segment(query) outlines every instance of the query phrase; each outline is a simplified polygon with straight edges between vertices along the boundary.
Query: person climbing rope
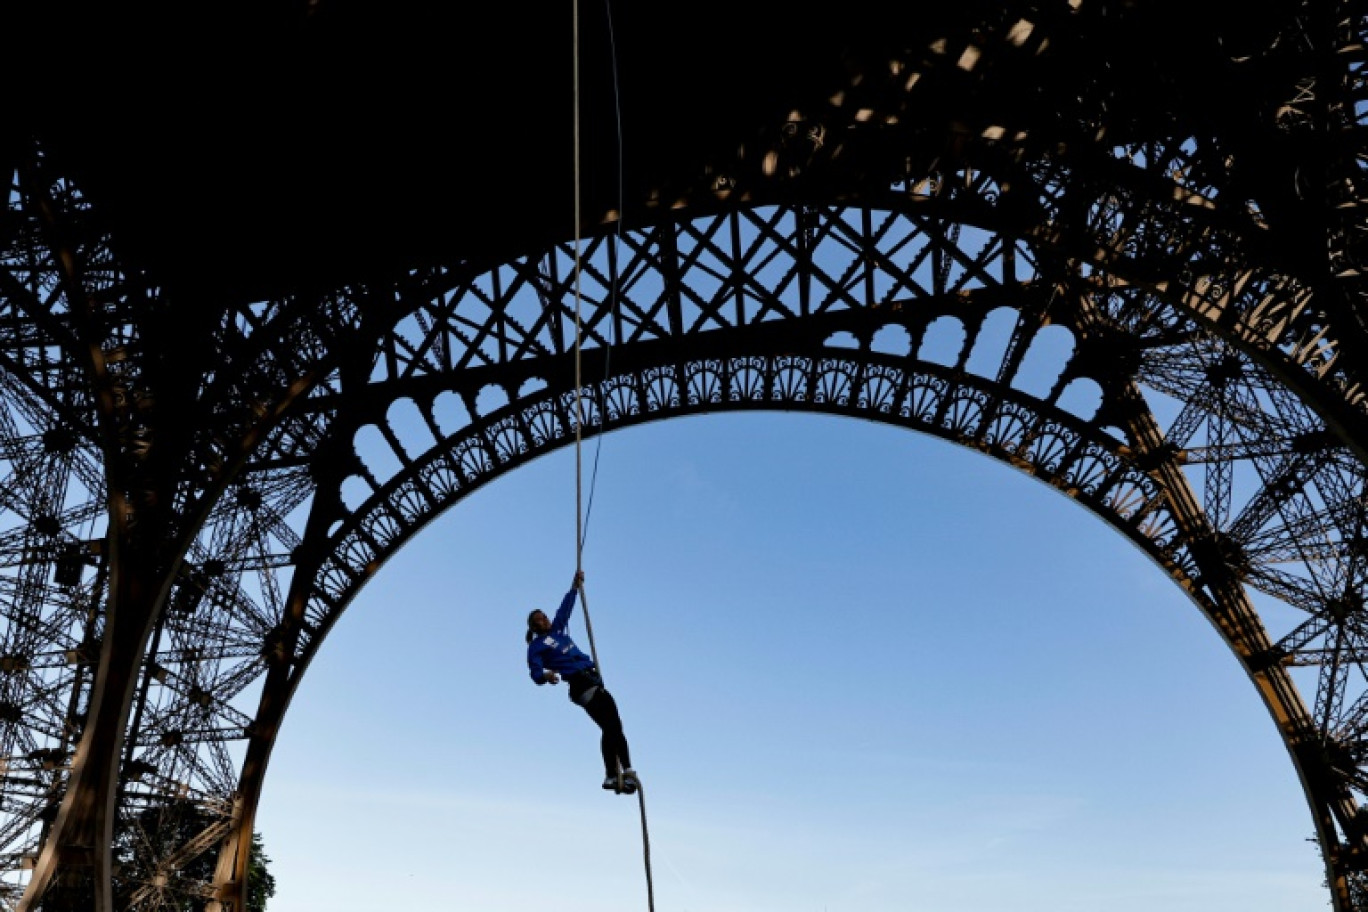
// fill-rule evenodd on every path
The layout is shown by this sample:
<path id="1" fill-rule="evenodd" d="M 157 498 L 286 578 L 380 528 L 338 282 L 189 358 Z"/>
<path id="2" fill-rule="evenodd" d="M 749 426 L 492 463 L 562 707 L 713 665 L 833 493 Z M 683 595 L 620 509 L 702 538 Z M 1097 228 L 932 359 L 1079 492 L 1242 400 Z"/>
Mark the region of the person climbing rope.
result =
<path id="1" fill-rule="evenodd" d="M 533 610 L 527 617 L 527 660 L 531 678 L 537 685 L 556 684 L 564 677 L 569 687 L 569 698 L 584 709 L 601 730 L 601 748 L 605 771 L 603 788 L 632 795 L 640 785 L 631 765 L 628 746 L 615 700 L 605 687 L 592 658 L 577 648 L 566 630 L 585 576 L 582 570 L 576 573 L 572 587 L 563 599 L 553 620 L 540 610 Z"/>

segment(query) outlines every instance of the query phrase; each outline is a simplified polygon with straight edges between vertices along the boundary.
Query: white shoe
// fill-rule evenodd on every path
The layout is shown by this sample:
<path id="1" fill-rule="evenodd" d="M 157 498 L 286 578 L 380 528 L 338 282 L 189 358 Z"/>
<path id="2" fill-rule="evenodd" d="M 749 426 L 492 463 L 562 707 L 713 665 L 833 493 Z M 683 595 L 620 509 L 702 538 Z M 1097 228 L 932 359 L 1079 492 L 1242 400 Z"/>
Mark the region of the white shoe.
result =
<path id="1" fill-rule="evenodd" d="M 619 777 L 610 775 L 605 777 L 601 788 L 623 794 L 633 794 L 639 788 L 639 783 L 633 770 L 627 769 L 622 772 L 620 781 Z"/>

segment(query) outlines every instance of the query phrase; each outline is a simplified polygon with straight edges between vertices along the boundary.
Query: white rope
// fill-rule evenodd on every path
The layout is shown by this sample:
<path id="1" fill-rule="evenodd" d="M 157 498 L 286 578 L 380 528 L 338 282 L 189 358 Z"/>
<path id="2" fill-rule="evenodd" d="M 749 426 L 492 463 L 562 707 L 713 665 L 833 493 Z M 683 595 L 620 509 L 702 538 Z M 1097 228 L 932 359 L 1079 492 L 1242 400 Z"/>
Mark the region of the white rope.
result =
<path id="1" fill-rule="evenodd" d="M 572 0 L 573 120 L 573 154 L 574 186 L 573 190 L 575 334 L 574 344 L 575 430 L 575 461 L 576 491 L 575 514 L 576 519 L 575 538 L 576 570 L 578 575 L 583 569 L 583 511 L 582 452 L 584 419 L 582 381 L 582 314 L 581 189 L 582 179 L 580 121 L 579 0 Z M 585 590 L 582 584 L 578 588 L 588 633 L 593 661 L 602 677 L 602 667 L 599 662 Z"/>
<path id="2" fill-rule="evenodd" d="M 581 278 L 582 272 L 581 231 L 581 186 L 582 182 L 580 120 L 579 0 L 572 0 L 573 119 L 574 205 L 574 271 L 575 327 L 574 362 L 575 408 L 576 534 L 575 545 L 577 574 L 583 571 L 584 517 L 583 509 L 582 454 L 583 423 L 582 342 L 583 338 Z M 637 785 L 641 822 L 649 912 L 654 912 L 653 881 L 651 868 L 649 835 L 643 789 L 638 776 Z M 585 588 L 581 582 L 578 588 L 590 644 L 592 660 L 602 679 L 602 666 L 599 662 Z M 622 786 L 622 772 L 619 767 L 618 778 L 619 791 Z M 619 155 L 619 183 L 621 183 L 621 163 Z M 597 457 L 595 463 L 595 480 L 597 473 Z"/>
<path id="3" fill-rule="evenodd" d="M 581 582 L 578 589 L 591 649 L 591 655 L 596 669 L 602 678 L 602 667 L 599 662 L 593 634 L 592 622 L 590 616 L 585 588 Z"/>
<path id="4" fill-rule="evenodd" d="M 576 486 L 576 571 L 582 571 L 582 433 L 583 422 L 581 353 L 582 341 L 582 319 L 581 186 L 582 180 L 580 122 L 579 9 L 578 0 L 572 0 L 573 113 L 573 153 L 574 187 L 573 193 L 575 330 L 574 351 Z"/>
<path id="5" fill-rule="evenodd" d="M 654 912 L 653 887 L 650 853 L 650 845 L 645 802 L 644 797 L 644 788 L 638 775 L 637 777 L 637 791 L 639 803 L 643 844 L 643 852 L 648 898 L 648 908 L 650 912 Z"/>

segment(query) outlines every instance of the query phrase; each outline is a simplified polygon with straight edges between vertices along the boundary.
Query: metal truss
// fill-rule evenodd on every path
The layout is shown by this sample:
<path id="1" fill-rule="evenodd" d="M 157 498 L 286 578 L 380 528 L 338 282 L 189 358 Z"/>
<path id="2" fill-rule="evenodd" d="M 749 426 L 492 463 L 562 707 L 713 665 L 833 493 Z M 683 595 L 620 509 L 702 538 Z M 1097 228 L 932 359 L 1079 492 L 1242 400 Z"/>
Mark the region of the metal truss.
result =
<path id="1" fill-rule="evenodd" d="M 1057 488 L 1142 548 L 1214 624 L 1266 703 L 1304 788 L 1337 912 L 1368 909 L 1368 609 L 1368 331 L 1364 324 L 1365 17 L 1359 4 L 1315 4 L 1249 55 L 1281 74 L 1264 123 L 1269 136 L 1308 146 L 1296 187 L 1265 192 L 1260 160 L 1222 131 L 1126 121 L 1095 86 L 1081 86 L 1058 123 L 1018 124 L 987 110 L 942 158 L 897 158 L 898 129 L 931 89 L 1037 55 L 1072 20 L 1010 16 L 889 63 L 827 111 L 793 113 L 757 159 L 710 175 L 705 192 L 597 232 L 581 249 L 554 244 L 495 264 L 453 260 L 361 285 L 218 309 L 169 300 L 150 278 L 122 265 L 89 202 L 36 151 L 12 178 L 0 248 L 0 909 L 241 909 L 252 824 L 271 748 L 297 685 L 340 614 L 395 550 L 475 488 L 574 438 L 574 296 L 584 301 L 586 435 L 701 411 L 780 409 L 857 416 L 935 435 L 990 455 Z M 1287 223 L 1301 218 L 1315 253 L 1284 247 Z M 853 159 L 883 176 L 842 185 L 840 168 Z"/>

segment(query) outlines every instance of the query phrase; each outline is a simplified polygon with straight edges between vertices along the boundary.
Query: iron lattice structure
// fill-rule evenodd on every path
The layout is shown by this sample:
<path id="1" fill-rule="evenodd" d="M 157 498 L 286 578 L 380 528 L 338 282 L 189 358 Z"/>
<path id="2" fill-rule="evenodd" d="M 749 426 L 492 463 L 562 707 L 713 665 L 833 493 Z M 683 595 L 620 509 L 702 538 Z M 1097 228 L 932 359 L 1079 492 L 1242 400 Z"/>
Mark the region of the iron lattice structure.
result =
<path id="1" fill-rule="evenodd" d="M 936 435 L 993 456 L 1052 485 L 1142 548 L 1212 622 L 1267 704 L 1305 791 L 1336 912 L 1368 911 L 1368 607 L 1368 302 L 1364 293 L 1368 21 L 1361 3 L 1289 3 L 1222 59 L 1234 110 L 1202 118 L 1139 103 L 1122 80 L 1081 82 L 1068 93 L 1025 77 L 1102 29 L 1125 29 L 1125 13 L 1075 2 L 1007 5 L 848 70 L 822 103 L 768 120 L 748 146 L 591 220 L 582 246 L 560 236 L 495 256 L 462 252 L 324 287 L 194 308 L 125 257 L 100 205 L 39 141 L 25 143 L 10 173 L 0 256 L 0 906 L 6 909 L 242 909 L 253 818 L 271 748 L 297 684 L 343 610 L 397 548 L 472 490 L 575 437 L 701 411 L 780 409 L 858 416 Z M 573 358 L 577 293 L 584 303 L 584 415 L 576 418 Z M 950 108 L 957 114 L 930 155 L 919 125 Z M 1021 95 L 1050 90 L 1049 104 L 1018 105 Z"/>

